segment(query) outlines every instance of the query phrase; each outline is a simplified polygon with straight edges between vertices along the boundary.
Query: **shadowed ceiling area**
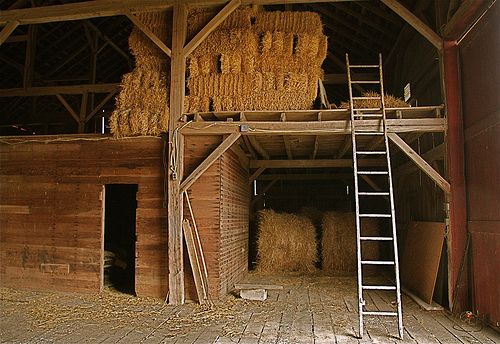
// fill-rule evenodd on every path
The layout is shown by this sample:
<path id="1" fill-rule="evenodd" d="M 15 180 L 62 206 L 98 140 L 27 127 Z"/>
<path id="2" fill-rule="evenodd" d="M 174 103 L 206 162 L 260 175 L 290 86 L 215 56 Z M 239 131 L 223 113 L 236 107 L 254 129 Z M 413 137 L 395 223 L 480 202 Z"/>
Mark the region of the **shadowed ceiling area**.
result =
<path id="1" fill-rule="evenodd" d="M 128 40 L 133 24 L 125 15 L 19 26 L 0 47 L 0 113 L 0 135 L 70 133 L 76 132 L 78 126 L 75 119 L 81 111 L 83 93 L 88 92 L 86 112 L 90 117 L 85 128 L 86 132 L 101 132 L 102 116 L 107 117 L 114 107 L 114 95 L 110 94 L 123 75 L 133 69 L 134 61 L 128 47 Z M 403 51 L 413 36 L 419 34 L 397 14 L 380 1 L 343 1 L 339 2 L 301 3 L 283 5 L 265 5 L 264 10 L 313 11 L 320 14 L 324 25 L 324 31 L 329 39 L 329 52 L 323 65 L 327 92 L 330 102 L 336 104 L 348 98 L 345 80 L 345 54 L 349 53 L 351 60 L 356 63 L 372 63 L 376 61 L 379 53 L 383 53 L 386 78 L 386 90 L 395 94 L 402 93 L 391 90 L 399 52 Z M 448 18 L 457 5 L 456 1 L 406 0 L 399 0 L 402 4 L 436 32 Z M 4 0 L 0 5 L 2 11 L 25 8 L 68 4 L 79 1 L 52 0 Z M 64 95 L 57 93 L 60 86 L 74 86 L 64 90 Z M 91 85 L 82 89 L 76 85 Z"/>

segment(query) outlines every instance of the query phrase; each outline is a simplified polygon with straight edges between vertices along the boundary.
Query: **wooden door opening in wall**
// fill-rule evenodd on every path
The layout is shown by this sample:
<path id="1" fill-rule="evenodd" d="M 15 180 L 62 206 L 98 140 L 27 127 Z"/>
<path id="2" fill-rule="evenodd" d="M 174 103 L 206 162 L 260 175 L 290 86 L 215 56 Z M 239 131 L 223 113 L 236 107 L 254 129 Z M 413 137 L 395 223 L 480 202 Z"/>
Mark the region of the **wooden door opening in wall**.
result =
<path id="1" fill-rule="evenodd" d="M 105 184 L 104 235 L 104 285 L 124 293 L 135 295 L 135 255 L 136 233 L 136 210 L 137 206 L 136 195 L 138 188 L 138 184 Z"/>

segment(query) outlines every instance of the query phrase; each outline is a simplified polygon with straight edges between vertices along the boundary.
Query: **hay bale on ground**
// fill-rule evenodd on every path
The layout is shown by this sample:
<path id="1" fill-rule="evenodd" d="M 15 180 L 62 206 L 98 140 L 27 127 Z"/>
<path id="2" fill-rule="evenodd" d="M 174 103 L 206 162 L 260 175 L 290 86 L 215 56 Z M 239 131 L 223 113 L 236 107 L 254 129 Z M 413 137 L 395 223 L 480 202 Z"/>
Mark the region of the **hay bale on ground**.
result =
<path id="1" fill-rule="evenodd" d="M 409 105 L 401 99 L 389 94 L 385 94 L 385 108 L 394 108 L 409 107 Z M 381 104 L 379 100 L 375 99 L 360 99 L 354 101 L 356 108 L 380 108 Z M 363 97 L 380 97 L 380 93 L 372 91 L 367 91 L 362 94 Z M 345 101 L 340 104 L 339 108 L 349 109 L 350 105 L 348 101 Z"/>
<path id="2" fill-rule="evenodd" d="M 328 212 L 324 214 L 322 225 L 323 235 L 321 243 L 322 245 L 322 267 L 323 271 L 329 274 L 341 276 L 349 275 L 353 275 L 357 272 L 356 249 L 356 238 L 355 217 L 354 213 Z M 379 227 L 377 219 L 362 219 L 362 234 L 366 236 L 379 236 Z M 364 244 L 362 252 L 363 259 L 374 260 L 379 259 L 379 248 L 377 243 Z"/>
<path id="3" fill-rule="evenodd" d="M 307 273 L 316 271 L 315 265 L 317 258 L 317 247 L 315 227 L 309 219 L 303 216 L 285 213 L 277 213 L 272 210 L 262 210 L 259 214 L 259 226 L 257 244 L 257 262 L 256 271 L 264 273 L 297 272 Z"/>

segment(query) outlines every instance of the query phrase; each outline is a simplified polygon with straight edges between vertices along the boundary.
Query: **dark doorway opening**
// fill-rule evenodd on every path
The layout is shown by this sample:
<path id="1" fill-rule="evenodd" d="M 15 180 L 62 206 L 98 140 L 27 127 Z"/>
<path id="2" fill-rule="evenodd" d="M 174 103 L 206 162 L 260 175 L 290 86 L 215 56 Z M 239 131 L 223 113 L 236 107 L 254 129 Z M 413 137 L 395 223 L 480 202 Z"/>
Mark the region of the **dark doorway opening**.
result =
<path id="1" fill-rule="evenodd" d="M 105 216 L 104 239 L 104 285 L 115 289 L 121 292 L 135 295 L 135 254 L 136 232 L 136 210 L 137 206 L 136 195 L 138 188 L 138 184 L 107 184 L 105 187 Z"/>

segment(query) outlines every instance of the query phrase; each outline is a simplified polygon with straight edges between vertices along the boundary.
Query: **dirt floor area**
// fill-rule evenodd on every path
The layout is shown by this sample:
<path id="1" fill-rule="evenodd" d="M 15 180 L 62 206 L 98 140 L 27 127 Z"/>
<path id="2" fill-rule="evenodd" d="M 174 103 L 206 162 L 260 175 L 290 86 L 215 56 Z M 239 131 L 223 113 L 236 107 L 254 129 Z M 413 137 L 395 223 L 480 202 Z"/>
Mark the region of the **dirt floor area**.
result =
<path id="1" fill-rule="evenodd" d="M 267 301 L 249 301 L 230 295 L 211 306 L 202 306 L 192 303 L 177 307 L 165 305 L 161 300 L 138 298 L 107 289 L 100 295 L 40 292 L 0 288 L 0 342 L 7 343 L 291 343 L 500 343 L 500 334 L 479 322 L 467 323 L 442 311 L 425 311 L 404 295 L 404 313 L 405 337 L 403 341 L 396 339 L 397 327 L 395 318 L 367 318 L 365 322 L 366 332 L 361 340 L 356 337 L 357 329 L 356 279 L 351 277 L 299 276 L 280 277 L 251 275 L 244 281 L 248 283 L 259 282 L 282 285 L 283 290 L 270 290 Z M 383 310 L 393 309 L 390 296 L 381 291 L 368 294 L 367 301 L 374 309 Z"/>

